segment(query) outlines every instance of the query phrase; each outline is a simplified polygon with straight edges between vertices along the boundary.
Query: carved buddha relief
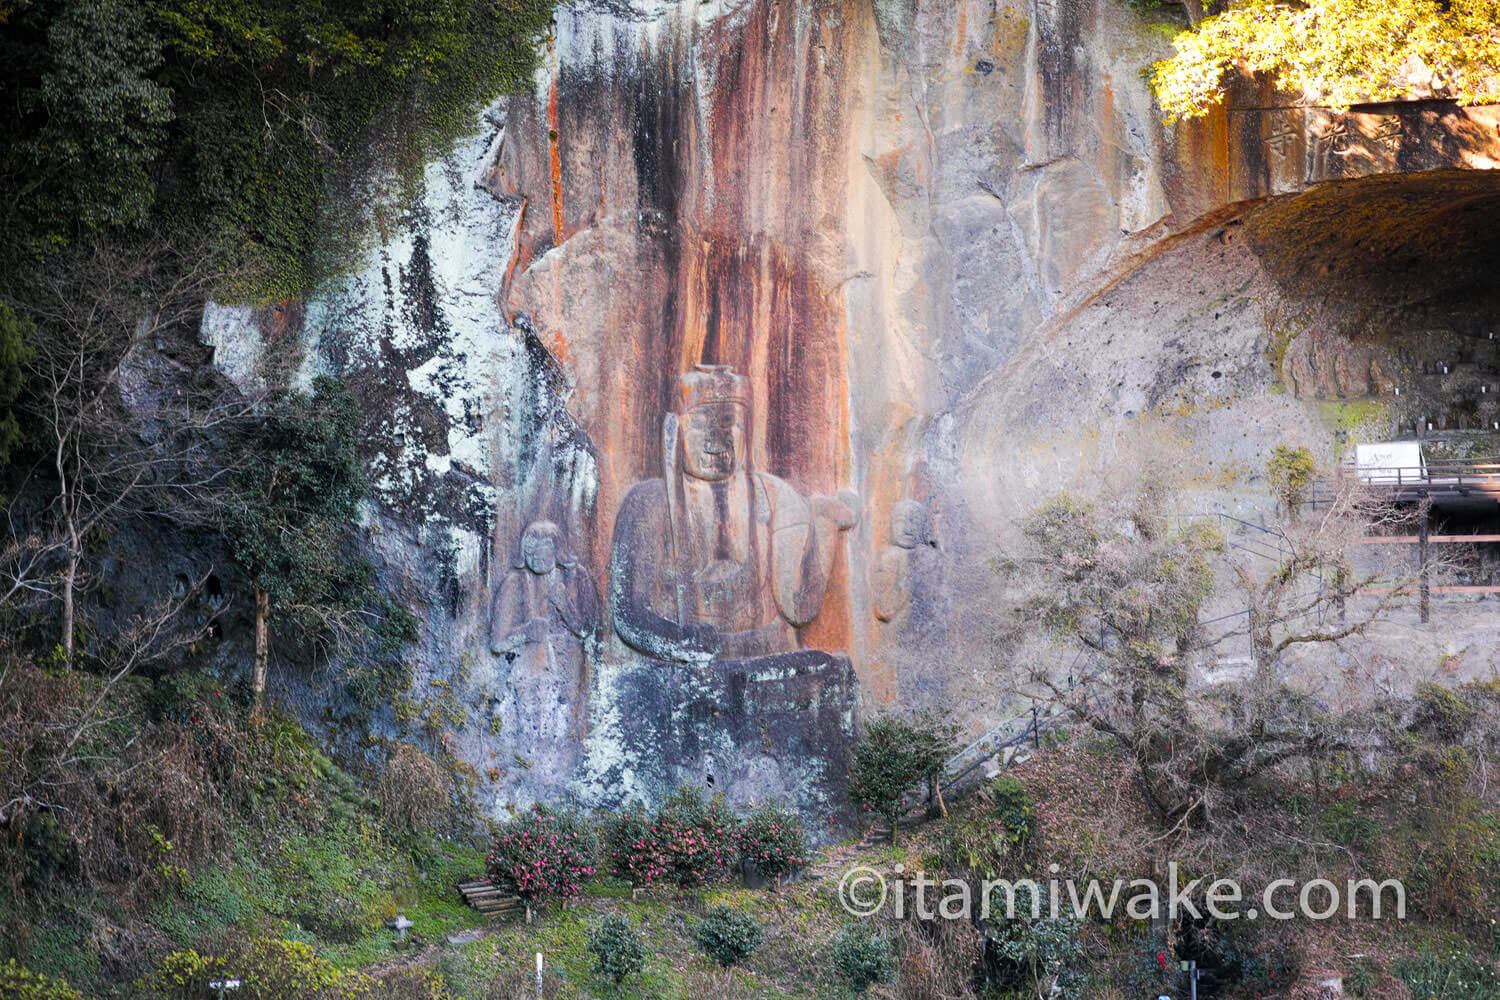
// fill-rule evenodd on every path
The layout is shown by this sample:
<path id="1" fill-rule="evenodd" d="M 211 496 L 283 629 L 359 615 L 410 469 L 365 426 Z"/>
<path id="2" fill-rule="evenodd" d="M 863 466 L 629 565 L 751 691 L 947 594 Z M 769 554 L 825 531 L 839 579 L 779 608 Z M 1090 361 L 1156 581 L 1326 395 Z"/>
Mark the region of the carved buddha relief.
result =
<path id="1" fill-rule="evenodd" d="M 882 622 L 899 626 L 909 622 L 914 614 L 925 620 L 932 617 L 930 592 L 941 571 L 941 562 L 929 512 L 923 504 L 914 500 L 905 500 L 894 505 L 890 517 L 890 544 L 878 555 L 874 568 L 872 593 L 875 616 Z"/>
<path id="2" fill-rule="evenodd" d="M 529 524 L 522 537 L 519 558 L 502 579 L 492 606 L 490 648 L 510 665 L 508 680 L 517 731 L 536 761 L 567 758 L 577 728 L 574 710 L 586 673 L 585 659 L 599 620 L 598 593 L 585 566 L 562 548 L 562 531 L 548 520 Z"/>
<path id="3" fill-rule="evenodd" d="M 763 657 L 798 649 L 797 630 L 818 615 L 843 533 L 857 522 L 854 495 L 804 497 L 784 479 L 753 469 L 749 454 L 752 411 L 749 381 L 727 366 L 701 365 L 679 377 L 677 407 L 663 419 L 663 477 L 637 483 L 626 495 L 616 520 L 611 559 L 611 594 L 615 629 L 626 643 L 653 658 L 686 662 Z"/>
<path id="4" fill-rule="evenodd" d="M 564 662 L 574 660 L 570 648 L 578 645 L 591 634 L 599 617 L 597 591 L 585 566 L 561 550 L 561 532 L 555 524 L 540 520 L 529 525 L 522 538 L 520 558 L 502 580 L 491 614 L 491 650 L 496 653 L 519 654 L 532 647 L 544 653 L 546 672 L 555 673 Z"/>

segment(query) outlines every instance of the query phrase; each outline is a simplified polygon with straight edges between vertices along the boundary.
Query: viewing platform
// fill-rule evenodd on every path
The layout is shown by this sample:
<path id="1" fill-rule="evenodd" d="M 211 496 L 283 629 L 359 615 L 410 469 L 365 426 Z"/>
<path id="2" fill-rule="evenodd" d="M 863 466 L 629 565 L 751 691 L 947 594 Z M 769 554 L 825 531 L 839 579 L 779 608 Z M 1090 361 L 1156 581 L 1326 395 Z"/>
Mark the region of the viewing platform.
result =
<path id="1" fill-rule="evenodd" d="M 1340 463 L 1333 475 L 1317 483 L 1308 494 L 1307 501 L 1316 504 L 1329 502 L 1346 488 L 1357 487 L 1394 502 L 1417 504 L 1428 500 L 1433 507 L 1482 514 L 1491 508 L 1500 514 L 1500 458 L 1429 462 L 1423 459 L 1420 441 L 1403 441 L 1358 446 L 1355 459 Z M 1486 538 L 1464 536 L 1463 541 L 1500 541 L 1500 537 Z M 1429 541 L 1446 540 L 1446 536 L 1433 536 Z"/>

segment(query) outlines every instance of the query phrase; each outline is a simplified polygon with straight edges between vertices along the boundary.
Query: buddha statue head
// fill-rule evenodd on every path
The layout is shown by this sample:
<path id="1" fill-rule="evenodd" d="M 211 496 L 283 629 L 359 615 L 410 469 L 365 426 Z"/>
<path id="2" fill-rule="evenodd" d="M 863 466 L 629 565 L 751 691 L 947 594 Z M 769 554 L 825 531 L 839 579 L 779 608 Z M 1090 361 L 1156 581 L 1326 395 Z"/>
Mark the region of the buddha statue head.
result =
<path id="1" fill-rule="evenodd" d="M 533 573 L 539 575 L 547 575 L 558 565 L 560 529 L 550 521 L 537 521 L 530 524 L 524 532 L 521 542 L 521 564 Z"/>
<path id="2" fill-rule="evenodd" d="M 891 512 L 891 541 L 895 546 L 905 549 L 912 549 L 931 542 L 931 532 L 930 521 L 926 507 L 920 502 L 913 500 L 903 500 L 894 505 Z"/>
<path id="3" fill-rule="evenodd" d="M 680 446 L 684 471 L 691 477 L 706 481 L 720 481 L 728 479 L 746 466 L 750 407 L 751 402 L 748 380 L 734 373 L 729 365 L 700 365 L 680 376 L 678 407 Z"/>

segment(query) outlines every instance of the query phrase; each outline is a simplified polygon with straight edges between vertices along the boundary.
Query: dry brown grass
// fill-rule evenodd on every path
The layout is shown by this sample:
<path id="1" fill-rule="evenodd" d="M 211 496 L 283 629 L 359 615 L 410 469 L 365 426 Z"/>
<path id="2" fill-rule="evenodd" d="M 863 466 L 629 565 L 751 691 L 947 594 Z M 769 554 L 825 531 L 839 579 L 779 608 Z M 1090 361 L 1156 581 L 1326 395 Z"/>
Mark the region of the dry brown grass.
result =
<path id="1" fill-rule="evenodd" d="M 1081 879 L 1123 873 L 1133 876 L 1149 871 L 1151 854 L 1144 831 L 1151 829 L 1151 817 L 1141 795 L 1137 770 L 1125 757 L 1102 750 L 1099 743 L 1077 738 L 1010 772 L 1026 786 L 1036 809 L 1039 840 L 1046 857 L 1039 862 L 1042 868 L 1055 861 L 1073 877 Z"/>
<path id="2" fill-rule="evenodd" d="M 970 923 L 959 921 L 938 920 L 919 924 L 910 921 L 902 926 L 897 939 L 897 948 L 900 960 L 895 996 L 900 1000 L 970 1000 L 976 995 L 972 988 L 973 973 L 982 956 L 982 941 L 978 932 Z"/>
<path id="3" fill-rule="evenodd" d="M 389 757 L 379 776 L 378 793 L 382 801 L 386 818 L 406 830 L 418 831 L 435 827 L 442 819 L 449 805 L 448 787 L 451 781 L 433 758 L 414 745 L 401 743 Z"/>
<path id="4" fill-rule="evenodd" d="M 0 827 L 6 835 L 0 848 L 0 868 L 18 905 L 55 874 L 66 872 L 89 889 L 106 889 L 128 907 L 157 887 L 162 870 L 180 858 L 211 859 L 224 847 L 224 800 L 207 763 L 205 747 L 187 728 L 169 721 L 151 722 L 140 728 L 123 720 L 145 718 L 137 689 L 120 686 L 113 702 L 91 713 L 91 679 L 77 673 L 52 674 L 12 661 L 0 673 Z"/>

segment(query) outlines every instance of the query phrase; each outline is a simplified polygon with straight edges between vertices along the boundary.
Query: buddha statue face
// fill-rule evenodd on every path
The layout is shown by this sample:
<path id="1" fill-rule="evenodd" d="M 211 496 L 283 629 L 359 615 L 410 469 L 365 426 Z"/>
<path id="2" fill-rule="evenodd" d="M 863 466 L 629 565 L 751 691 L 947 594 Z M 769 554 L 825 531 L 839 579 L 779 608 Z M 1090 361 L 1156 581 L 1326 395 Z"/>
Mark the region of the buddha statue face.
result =
<path id="1" fill-rule="evenodd" d="M 745 448 L 745 408 L 737 402 L 722 401 L 701 404 L 688 410 L 681 420 L 680 429 L 684 470 L 692 477 L 708 481 L 722 481 L 732 476 L 740 464 Z"/>
<path id="2" fill-rule="evenodd" d="M 556 529 L 550 523 L 540 522 L 528 528 L 522 539 L 522 557 L 527 569 L 538 575 L 546 575 L 555 568 L 557 561 L 557 550 Z"/>

